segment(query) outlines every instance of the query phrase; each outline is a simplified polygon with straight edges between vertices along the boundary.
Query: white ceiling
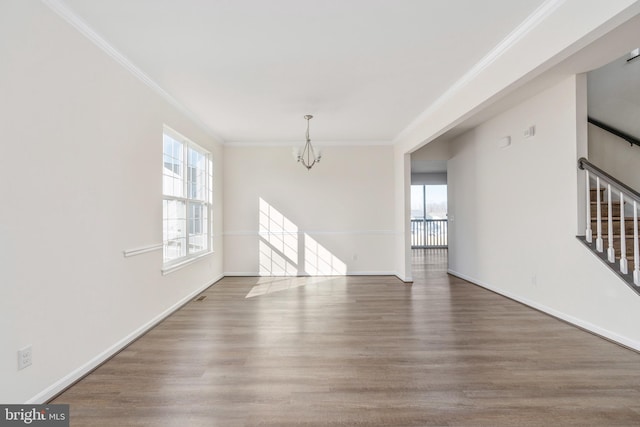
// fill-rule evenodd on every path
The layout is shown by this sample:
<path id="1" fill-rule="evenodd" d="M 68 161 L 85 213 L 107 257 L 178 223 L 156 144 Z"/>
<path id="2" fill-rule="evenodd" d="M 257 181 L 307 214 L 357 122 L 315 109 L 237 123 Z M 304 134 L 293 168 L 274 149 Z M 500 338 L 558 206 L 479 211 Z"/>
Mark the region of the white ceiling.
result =
<path id="1" fill-rule="evenodd" d="M 226 142 L 276 143 L 302 140 L 305 129 L 304 114 L 312 114 L 311 135 L 313 140 L 346 143 L 390 142 L 458 80 L 543 4 L 544 0 L 171 0 L 49 0 L 94 31 Z"/>

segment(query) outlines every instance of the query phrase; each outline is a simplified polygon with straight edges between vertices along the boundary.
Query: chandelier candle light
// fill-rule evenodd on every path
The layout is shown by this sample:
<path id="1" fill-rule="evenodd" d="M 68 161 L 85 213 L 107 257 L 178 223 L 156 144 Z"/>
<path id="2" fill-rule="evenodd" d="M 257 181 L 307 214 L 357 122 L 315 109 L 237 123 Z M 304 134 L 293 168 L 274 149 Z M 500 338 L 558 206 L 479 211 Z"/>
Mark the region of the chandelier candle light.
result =
<path id="1" fill-rule="evenodd" d="M 311 144 L 309 133 L 309 120 L 314 117 L 311 115 L 305 115 L 304 117 L 307 121 L 306 139 L 306 143 L 302 152 L 297 157 L 297 161 L 301 163 L 305 167 L 309 170 L 317 163 L 320 162 L 321 157 L 321 153 L 316 154 Z"/>

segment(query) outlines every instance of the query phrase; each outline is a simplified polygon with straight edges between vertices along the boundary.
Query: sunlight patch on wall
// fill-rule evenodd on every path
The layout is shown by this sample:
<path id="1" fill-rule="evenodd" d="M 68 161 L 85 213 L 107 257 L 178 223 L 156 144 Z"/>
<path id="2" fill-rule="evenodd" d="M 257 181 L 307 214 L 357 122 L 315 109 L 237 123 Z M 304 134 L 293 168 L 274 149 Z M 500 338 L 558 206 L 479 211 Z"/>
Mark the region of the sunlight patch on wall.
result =
<path id="1" fill-rule="evenodd" d="M 305 272 L 310 275 L 346 275 L 346 264 L 339 259 L 305 232 L 304 236 L 305 250 L 304 260 L 305 258 Z"/>
<path id="2" fill-rule="evenodd" d="M 347 265 L 338 258 L 308 234 L 300 231 L 297 225 L 263 199 L 259 198 L 259 276 L 326 276 L 347 275 Z"/>
<path id="3" fill-rule="evenodd" d="M 259 249 L 260 253 L 259 260 L 260 265 L 259 272 L 260 276 L 271 276 L 275 275 L 288 276 L 295 276 L 298 272 L 298 227 L 294 224 L 280 212 L 261 198 L 259 200 L 259 230 L 260 240 Z"/>
<path id="4" fill-rule="evenodd" d="M 259 260 L 260 265 L 259 268 L 259 276 L 296 276 L 298 272 L 297 265 L 284 256 L 280 251 L 276 250 L 263 240 L 259 241 L 259 249 L 260 253 Z"/>

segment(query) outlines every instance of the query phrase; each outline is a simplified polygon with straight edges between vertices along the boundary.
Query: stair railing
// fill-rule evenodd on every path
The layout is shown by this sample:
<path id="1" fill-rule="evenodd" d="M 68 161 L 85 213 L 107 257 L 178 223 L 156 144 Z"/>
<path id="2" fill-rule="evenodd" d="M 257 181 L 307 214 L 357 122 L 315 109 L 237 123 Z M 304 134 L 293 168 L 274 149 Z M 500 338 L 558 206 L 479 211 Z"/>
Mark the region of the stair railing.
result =
<path id="1" fill-rule="evenodd" d="M 595 183 L 596 228 L 595 243 L 595 250 L 600 253 L 604 253 L 604 243 L 602 225 L 602 190 L 606 188 L 607 224 L 607 247 L 606 258 L 609 263 L 615 265 L 618 258 L 617 271 L 624 276 L 629 274 L 627 254 L 625 216 L 626 218 L 625 207 L 628 212 L 631 207 L 633 219 L 633 271 L 631 277 L 634 285 L 640 288 L 640 257 L 638 219 L 638 207 L 640 207 L 640 193 L 620 181 L 606 172 L 594 165 L 584 158 L 579 158 L 578 167 L 585 171 L 586 191 L 586 225 L 585 238 L 586 242 L 592 245 L 594 241 L 592 225 L 592 208 L 593 204 L 591 198 L 592 182 Z M 614 243 L 614 220 L 618 220 L 620 225 L 619 233 L 620 249 L 620 256 L 617 258 Z M 616 194 L 619 200 L 619 214 L 613 215 L 613 200 Z M 628 201 L 630 206 L 625 206 Z"/>

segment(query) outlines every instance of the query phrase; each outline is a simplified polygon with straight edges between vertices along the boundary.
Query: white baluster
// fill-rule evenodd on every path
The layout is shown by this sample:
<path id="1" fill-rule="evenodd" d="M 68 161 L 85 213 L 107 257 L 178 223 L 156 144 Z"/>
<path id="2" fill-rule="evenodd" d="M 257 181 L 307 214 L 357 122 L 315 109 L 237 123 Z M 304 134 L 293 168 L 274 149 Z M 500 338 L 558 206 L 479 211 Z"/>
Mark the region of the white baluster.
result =
<path id="1" fill-rule="evenodd" d="M 625 224 L 624 201 L 624 195 L 622 191 L 620 191 L 620 204 L 621 208 L 620 217 L 620 229 L 621 249 L 620 270 L 622 274 L 628 274 L 628 261 L 626 257 L 626 235 Z"/>
<path id="2" fill-rule="evenodd" d="M 638 220 L 637 203 L 634 199 L 633 207 L 633 211 L 634 217 L 633 216 L 634 228 L 634 263 L 633 280 L 635 285 L 640 287 L 640 255 L 638 235 Z"/>
<path id="3" fill-rule="evenodd" d="M 423 218 L 423 234 L 422 238 L 423 240 L 422 244 L 423 246 L 427 246 L 428 244 L 428 232 L 427 227 L 428 229 L 428 224 L 426 218 L 427 217 Z"/>
<path id="4" fill-rule="evenodd" d="M 590 188 L 590 180 L 589 171 L 585 169 L 586 185 L 586 227 L 585 238 L 588 243 L 592 243 L 593 239 L 593 234 L 591 226 L 591 211 Z"/>
<path id="5" fill-rule="evenodd" d="M 607 227 L 608 235 L 608 249 L 607 253 L 608 257 L 608 261 L 611 263 L 615 263 L 615 250 L 613 246 L 613 226 L 612 219 L 613 221 L 612 210 L 612 196 L 611 185 L 607 183 L 608 203 L 608 229 Z"/>
<path id="6" fill-rule="evenodd" d="M 601 206 L 600 183 L 600 178 L 596 176 L 596 201 L 597 199 L 596 208 L 597 228 L 596 249 L 599 252 L 603 252 L 602 226 L 601 221 Z"/>

